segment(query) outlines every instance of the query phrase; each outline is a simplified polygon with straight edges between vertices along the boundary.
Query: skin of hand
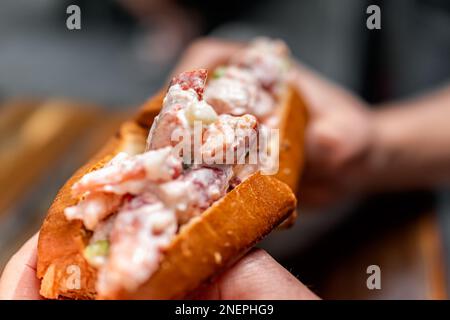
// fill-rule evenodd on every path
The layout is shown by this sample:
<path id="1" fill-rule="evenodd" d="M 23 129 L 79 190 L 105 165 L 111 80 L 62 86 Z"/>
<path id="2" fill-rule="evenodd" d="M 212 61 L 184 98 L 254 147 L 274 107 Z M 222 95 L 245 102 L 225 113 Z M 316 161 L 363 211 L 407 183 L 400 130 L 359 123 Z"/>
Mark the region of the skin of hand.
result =
<path id="1" fill-rule="evenodd" d="M 301 95 L 307 107 L 309 117 L 305 137 L 305 145 L 306 165 L 301 187 L 302 201 L 307 205 L 314 206 L 330 204 L 340 199 L 367 191 L 369 177 L 367 175 L 376 141 L 377 136 L 373 113 L 366 103 L 350 92 L 324 79 L 320 76 L 302 65 L 297 64 L 290 76 L 290 83 Z"/>
<path id="2" fill-rule="evenodd" d="M 252 300 L 265 299 L 318 299 L 318 297 L 307 288 L 263 250 L 252 250 L 232 267 L 217 278 L 214 282 L 194 293 L 196 299 L 248 299 Z M 36 263 L 38 234 L 36 234 L 22 246 L 20 250 L 12 257 L 6 266 L 0 279 L 0 300 L 38 300 L 43 298 L 39 295 L 40 282 L 36 276 Z"/>
<path id="3" fill-rule="evenodd" d="M 374 190 L 389 189 L 399 190 L 409 188 L 431 188 L 441 185 L 450 185 L 450 129 L 449 125 L 450 113 L 450 85 L 447 84 L 426 94 L 401 101 L 395 101 L 381 106 L 374 116 L 374 122 L 376 127 L 377 137 L 371 176 L 373 176 L 370 184 Z"/>
<path id="4" fill-rule="evenodd" d="M 190 298 L 209 300 L 276 300 L 280 299 L 287 300 L 317 300 L 319 298 L 266 252 L 260 249 L 253 249 L 243 258 L 213 281 L 213 283 L 197 290 Z"/>
<path id="5" fill-rule="evenodd" d="M 306 134 L 306 168 L 301 190 L 302 200 L 314 204 L 322 204 L 348 196 L 372 192 L 430 188 L 450 182 L 450 132 L 447 121 L 450 117 L 450 86 L 444 87 L 419 97 L 379 106 L 373 109 L 349 92 L 325 80 L 299 64 L 293 74 L 291 82 L 303 96 L 310 113 L 310 117 Z"/>
<path id="6" fill-rule="evenodd" d="M 39 300 L 43 298 L 39 295 L 40 282 L 36 276 L 37 248 L 38 234 L 36 234 L 26 242 L 11 258 L 5 267 L 5 268 L 0 279 L 0 300 Z"/>

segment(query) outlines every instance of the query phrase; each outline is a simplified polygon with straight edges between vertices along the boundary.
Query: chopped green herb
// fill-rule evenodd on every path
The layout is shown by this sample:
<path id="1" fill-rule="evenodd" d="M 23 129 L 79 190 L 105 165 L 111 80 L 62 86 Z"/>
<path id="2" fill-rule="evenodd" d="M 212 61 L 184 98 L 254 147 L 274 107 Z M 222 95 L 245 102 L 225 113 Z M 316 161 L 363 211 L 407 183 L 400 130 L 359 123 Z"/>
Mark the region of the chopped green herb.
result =
<path id="1" fill-rule="evenodd" d="M 226 69 L 225 67 L 220 67 L 216 68 L 213 74 L 213 78 L 215 79 L 222 78 L 220 77 L 224 76 Z"/>
<path id="2" fill-rule="evenodd" d="M 108 255 L 109 249 L 109 241 L 107 240 L 99 240 L 94 243 L 87 246 L 84 250 L 84 257 L 91 263 L 95 258 L 100 257 L 104 257 Z"/>
<path id="3" fill-rule="evenodd" d="M 282 72 L 288 72 L 291 67 L 291 63 L 290 59 L 285 59 L 282 61 L 282 65 L 281 68 Z"/>

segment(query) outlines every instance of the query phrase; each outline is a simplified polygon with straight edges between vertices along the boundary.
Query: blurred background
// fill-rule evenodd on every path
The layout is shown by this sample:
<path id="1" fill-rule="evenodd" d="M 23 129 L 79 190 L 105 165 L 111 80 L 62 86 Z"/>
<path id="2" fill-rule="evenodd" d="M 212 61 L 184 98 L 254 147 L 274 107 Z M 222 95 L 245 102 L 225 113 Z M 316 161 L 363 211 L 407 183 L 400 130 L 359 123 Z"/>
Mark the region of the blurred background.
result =
<path id="1" fill-rule="evenodd" d="M 261 35 L 281 38 L 286 41 L 297 59 L 359 95 L 372 104 L 419 94 L 450 80 L 450 2 L 443 0 L 402 0 L 390 1 L 340 0 L 249 0 L 245 1 L 169 0 L 64 1 L 60 0 L 2 0 L 0 13 L 0 270 L 20 244 L 38 230 L 52 199 L 65 180 L 99 148 L 125 118 L 162 86 L 183 50 L 196 38 L 207 35 L 232 39 L 246 40 Z M 340 204 L 319 214 L 302 211 L 296 226 L 285 232 L 276 232 L 263 244 L 279 261 L 323 298 L 447 298 L 450 260 L 450 199 L 448 190 L 441 189 L 379 195 Z M 366 29 L 366 8 L 372 4 L 380 5 L 382 15 L 382 30 Z M 81 7 L 81 30 L 71 31 L 66 28 L 66 9 L 72 3 Z M 374 263 L 382 269 L 382 290 L 368 290 L 366 268 Z"/>

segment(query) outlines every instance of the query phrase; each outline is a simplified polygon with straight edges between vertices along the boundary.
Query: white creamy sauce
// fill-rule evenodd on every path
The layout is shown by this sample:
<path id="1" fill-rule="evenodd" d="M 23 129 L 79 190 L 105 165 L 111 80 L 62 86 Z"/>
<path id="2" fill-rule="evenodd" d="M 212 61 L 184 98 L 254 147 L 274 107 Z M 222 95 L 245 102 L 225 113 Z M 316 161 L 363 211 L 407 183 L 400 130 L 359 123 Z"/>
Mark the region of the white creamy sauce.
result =
<path id="1" fill-rule="evenodd" d="M 236 133 L 246 130 L 258 130 L 258 121 L 272 127 L 277 120 L 275 112 L 275 91 L 282 83 L 285 74 L 283 70 L 288 56 L 287 48 L 283 43 L 265 40 L 256 42 L 232 61 L 219 78 L 211 80 L 205 92 L 205 100 L 201 99 L 205 78 L 205 72 L 187 72 L 176 78 L 164 98 L 161 113 L 155 119 L 148 136 L 146 152 L 136 155 L 120 153 L 102 168 L 84 175 L 72 188 L 73 195 L 82 199 L 77 205 L 64 209 L 67 220 L 81 220 L 86 228 L 94 231 L 89 244 L 93 245 L 100 241 L 108 241 L 108 253 L 91 258 L 98 271 L 97 291 L 105 296 L 122 289 L 133 290 L 148 279 L 158 267 L 163 253 L 180 227 L 203 212 L 233 187 L 261 168 L 260 164 L 231 164 L 213 165 L 204 163 L 193 165 L 183 170 L 181 157 L 173 151 L 176 142 L 171 139 L 175 130 L 186 130 L 191 133 L 194 121 L 202 121 L 202 154 L 211 156 L 224 147 L 234 150 L 246 143 L 245 137 Z M 255 138 L 250 144 L 257 143 Z"/>

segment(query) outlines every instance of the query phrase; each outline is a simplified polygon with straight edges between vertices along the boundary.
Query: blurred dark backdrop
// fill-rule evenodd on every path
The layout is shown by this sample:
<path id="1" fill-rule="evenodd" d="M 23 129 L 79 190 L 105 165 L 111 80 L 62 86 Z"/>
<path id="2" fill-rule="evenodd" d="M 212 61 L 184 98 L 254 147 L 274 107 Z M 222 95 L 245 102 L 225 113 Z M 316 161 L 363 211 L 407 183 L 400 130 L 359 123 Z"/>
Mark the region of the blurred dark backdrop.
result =
<path id="1" fill-rule="evenodd" d="M 446 81 L 449 75 L 450 3 L 444 0 L 410 0 L 386 1 L 344 0 L 340 1 L 326 0 L 239 1 L 175 0 L 166 1 L 150 0 L 106 1 L 4 0 L 0 12 L 0 91 L 4 97 L 19 95 L 64 95 L 116 106 L 140 102 L 159 86 L 182 50 L 193 38 L 203 35 L 214 35 L 237 39 L 247 39 L 257 35 L 280 37 L 288 43 L 297 58 L 347 87 L 356 91 L 372 102 L 417 93 Z M 67 5 L 77 3 L 82 10 L 82 30 L 70 32 L 65 26 Z M 379 4 L 382 14 L 382 30 L 366 29 L 366 7 L 371 4 Z"/>

